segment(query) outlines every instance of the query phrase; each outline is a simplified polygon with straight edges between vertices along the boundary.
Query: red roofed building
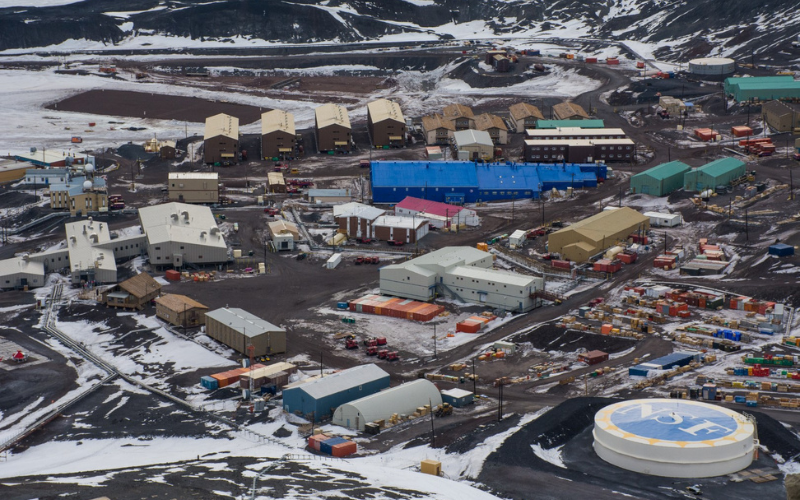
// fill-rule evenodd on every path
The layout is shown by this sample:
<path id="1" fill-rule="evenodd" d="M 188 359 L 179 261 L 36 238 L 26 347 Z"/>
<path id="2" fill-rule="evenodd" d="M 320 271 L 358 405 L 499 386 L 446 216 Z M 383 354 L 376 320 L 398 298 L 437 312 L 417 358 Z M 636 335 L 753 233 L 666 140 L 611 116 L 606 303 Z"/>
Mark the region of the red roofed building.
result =
<path id="1" fill-rule="evenodd" d="M 423 216 L 430 221 L 430 224 L 438 228 L 449 227 L 453 225 L 459 225 L 464 224 L 468 226 L 477 226 L 480 222 L 476 212 L 472 210 L 459 206 L 412 197 L 407 197 L 395 205 L 395 214 L 405 216 Z"/>

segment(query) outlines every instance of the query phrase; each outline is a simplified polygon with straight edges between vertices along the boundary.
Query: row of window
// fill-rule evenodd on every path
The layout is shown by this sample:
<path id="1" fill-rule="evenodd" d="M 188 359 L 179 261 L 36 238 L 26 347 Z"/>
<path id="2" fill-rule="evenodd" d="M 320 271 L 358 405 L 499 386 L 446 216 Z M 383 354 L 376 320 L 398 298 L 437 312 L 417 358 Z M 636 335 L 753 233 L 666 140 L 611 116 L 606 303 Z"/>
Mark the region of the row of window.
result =
<path id="1" fill-rule="evenodd" d="M 530 190 L 520 191 L 490 191 L 486 190 L 484 191 L 479 191 L 479 194 L 486 195 L 498 195 L 498 193 L 501 195 L 512 195 L 516 196 L 520 194 L 530 196 L 534 193 Z M 472 193 L 476 190 L 472 189 L 469 189 L 468 192 Z M 540 156 L 532 156 L 532 158 L 540 158 Z M 405 188 L 405 191 L 408 192 L 410 188 Z M 397 188 L 393 188 L 392 187 L 393 191 L 397 191 Z M 421 191 L 425 191 L 425 188 L 420 188 Z M 451 188 L 451 193 L 456 189 Z M 439 190 L 438 188 L 435 188 L 435 192 Z M 547 156 L 544 157 L 547 158 Z"/>

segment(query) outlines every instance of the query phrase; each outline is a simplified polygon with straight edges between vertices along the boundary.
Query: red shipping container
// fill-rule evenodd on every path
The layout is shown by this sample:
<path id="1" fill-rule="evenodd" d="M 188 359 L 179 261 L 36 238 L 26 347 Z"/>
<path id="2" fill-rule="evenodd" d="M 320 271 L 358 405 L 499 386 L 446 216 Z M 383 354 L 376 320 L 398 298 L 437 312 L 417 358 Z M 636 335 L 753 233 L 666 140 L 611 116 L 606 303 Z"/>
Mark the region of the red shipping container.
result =
<path id="1" fill-rule="evenodd" d="M 595 57 L 587 57 L 585 60 L 586 63 L 597 63 L 598 61 L 599 60 Z"/>
<path id="2" fill-rule="evenodd" d="M 316 451 L 320 451 L 320 443 L 325 441 L 331 438 L 330 436 L 323 434 L 318 434 L 308 437 L 308 446 Z"/>
<path id="3" fill-rule="evenodd" d="M 562 269 L 567 269 L 567 270 L 571 269 L 571 262 L 569 261 L 557 260 L 552 260 L 551 262 L 553 267 L 554 267 Z"/>
<path id="4" fill-rule="evenodd" d="M 617 255 L 617 259 L 626 264 L 633 264 L 638 259 L 638 254 L 631 252 L 624 252 Z"/>
<path id="5" fill-rule="evenodd" d="M 753 131 L 750 127 L 744 126 L 734 126 L 731 130 L 732 134 L 736 137 L 748 137 L 753 135 Z"/>
<path id="6" fill-rule="evenodd" d="M 175 270 L 167 270 L 165 273 L 165 279 L 169 280 L 170 281 L 180 281 L 181 277 L 181 273 Z"/>
<path id="7" fill-rule="evenodd" d="M 334 445 L 331 447 L 332 451 L 332 456 L 341 458 L 346 457 L 353 454 L 357 452 L 357 443 L 353 441 L 347 441 L 347 442 Z"/>
<path id="8" fill-rule="evenodd" d="M 620 61 L 616 58 L 607 58 L 606 61 L 607 65 L 619 65 L 620 63 Z"/>
<path id="9" fill-rule="evenodd" d="M 461 322 L 457 323 L 456 327 L 456 331 L 459 332 L 471 333 L 473 334 L 479 332 L 481 327 L 481 323 L 467 319 Z"/>

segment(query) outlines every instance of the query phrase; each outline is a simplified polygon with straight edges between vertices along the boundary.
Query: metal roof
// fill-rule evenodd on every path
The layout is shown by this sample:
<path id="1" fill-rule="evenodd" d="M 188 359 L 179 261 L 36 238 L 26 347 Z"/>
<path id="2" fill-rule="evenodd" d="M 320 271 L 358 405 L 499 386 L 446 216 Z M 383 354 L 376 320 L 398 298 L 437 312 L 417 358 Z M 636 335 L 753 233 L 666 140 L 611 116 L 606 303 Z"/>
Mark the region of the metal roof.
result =
<path id="1" fill-rule="evenodd" d="M 338 205 L 333 207 L 333 213 L 334 217 L 351 217 L 355 216 L 364 219 L 373 220 L 380 216 L 386 214 L 385 210 L 375 207 L 355 202 L 345 203 L 346 204 Z"/>
<path id="2" fill-rule="evenodd" d="M 236 140 L 239 138 L 239 119 L 236 117 L 221 113 L 207 118 L 206 117 L 204 135 L 204 140 L 219 136 L 224 136 Z"/>
<path id="3" fill-rule="evenodd" d="M 76 272 L 92 268 L 115 271 L 117 268 L 113 251 L 103 248 L 99 248 L 93 245 L 106 243 L 111 241 L 107 223 L 87 220 L 65 224 L 68 253 L 71 271 Z"/>
<path id="4" fill-rule="evenodd" d="M 283 220 L 277 220 L 268 223 L 268 227 L 270 231 L 273 235 L 279 235 L 283 234 L 288 233 L 292 235 L 294 239 L 300 239 L 300 234 L 297 225 L 291 222 Z"/>
<path id="5" fill-rule="evenodd" d="M 350 189 L 308 189 L 308 198 L 319 197 L 350 197 Z"/>
<path id="6" fill-rule="evenodd" d="M 297 132 L 295 130 L 294 115 L 293 114 L 282 110 L 274 110 L 263 113 L 261 116 L 261 131 L 262 135 L 277 131 L 281 131 L 293 135 Z"/>
<path id="7" fill-rule="evenodd" d="M 458 246 L 451 246 L 442 248 L 413 259 L 396 265 L 402 267 L 409 265 L 425 266 L 426 265 L 436 265 L 446 268 L 461 265 L 469 266 L 486 258 L 489 254 L 474 247 Z"/>
<path id="8" fill-rule="evenodd" d="M 407 196 L 407 197 L 395 205 L 395 208 L 400 208 L 421 213 L 445 217 L 454 217 L 465 208 L 464 207 Z"/>
<path id="9" fill-rule="evenodd" d="M 541 179 L 538 173 L 538 167 L 517 165 L 505 165 L 500 164 L 491 166 L 483 165 L 478 165 L 476 168 L 479 186 L 481 190 L 490 189 L 532 190 L 539 191 Z"/>
<path id="10" fill-rule="evenodd" d="M 44 276 L 45 272 L 43 262 L 28 260 L 24 257 L 17 257 L 9 259 L 0 260 L 0 276 L 9 276 L 19 273 L 36 274 Z"/>
<path id="11" fill-rule="evenodd" d="M 632 179 L 639 177 L 650 177 L 658 180 L 662 180 L 677 175 L 681 175 L 691 169 L 691 167 L 680 161 L 674 161 L 665 163 L 639 173 L 633 176 Z"/>
<path id="12" fill-rule="evenodd" d="M 524 141 L 526 145 L 533 146 L 563 145 L 578 146 L 609 145 L 633 145 L 634 143 L 631 139 L 625 138 L 620 139 L 527 139 Z"/>
<path id="13" fill-rule="evenodd" d="M 732 170 L 739 168 L 744 167 L 745 163 L 735 158 L 728 157 L 716 160 L 704 165 L 697 169 L 697 171 L 713 177 L 725 174 Z"/>
<path id="14" fill-rule="evenodd" d="M 408 217 L 400 216 L 382 215 L 374 220 L 372 224 L 374 226 L 412 229 L 416 229 L 429 223 L 430 222 L 422 217 Z"/>
<path id="15" fill-rule="evenodd" d="M 471 162 L 447 162 L 443 161 L 421 162 L 391 162 L 381 161 L 371 163 L 371 181 L 374 186 L 393 186 L 434 188 L 441 187 L 477 187 L 478 183 L 475 164 Z"/>
<path id="16" fill-rule="evenodd" d="M 319 399 L 342 392 L 366 383 L 380 380 L 385 378 L 389 379 L 389 374 L 374 364 L 366 364 L 353 367 L 349 369 L 334 373 L 312 381 L 291 388 L 301 390 L 313 398 Z"/>
<path id="17" fill-rule="evenodd" d="M 422 121 L 423 129 L 426 131 L 430 131 L 442 128 L 447 129 L 445 130 L 455 131 L 455 126 L 451 120 L 445 119 L 442 115 L 436 114 L 431 115 L 423 116 L 421 120 Z"/>
<path id="18" fill-rule="evenodd" d="M 474 114 L 471 108 L 467 106 L 460 104 L 452 104 L 447 106 L 443 110 L 443 116 L 448 119 L 451 119 L 464 117 L 474 119 Z"/>
<path id="19" fill-rule="evenodd" d="M 507 271 L 482 268 L 471 266 L 457 266 L 447 272 L 451 275 L 467 278 L 496 282 L 523 287 L 533 284 L 538 278 L 531 276 L 523 275 Z"/>
<path id="20" fill-rule="evenodd" d="M 512 118 L 516 120 L 523 119 L 527 117 L 533 117 L 541 121 L 544 117 L 539 108 L 527 103 L 521 102 L 513 105 L 509 107 L 509 111 Z"/>
<path id="21" fill-rule="evenodd" d="M 285 330 L 266 321 L 240 308 L 221 308 L 206 313 L 206 316 L 215 320 L 225 325 L 243 335 L 250 338 L 256 337 L 264 333 L 271 332 L 285 332 Z"/>
<path id="22" fill-rule="evenodd" d="M 228 248 L 209 207 L 174 202 L 141 208 L 139 210 L 139 217 L 144 232 L 147 236 L 149 244 L 172 242 L 184 242 L 222 248 Z"/>
<path id="23" fill-rule="evenodd" d="M 382 391 L 341 405 L 333 414 L 333 424 L 346 425 L 342 417 L 347 414 L 357 412 L 360 416 L 358 427 L 363 427 L 365 423 L 377 420 L 388 420 L 392 414 L 409 414 L 415 412 L 416 408 L 430 404 L 434 408 L 442 403 L 441 394 L 434 383 L 425 379 L 418 379 Z M 351 407 L 348 413 L 346 407 Z M 356 422 L 351 422 L 352 426 Z"/>
<path id="24" fill-rule="evenodd" d="M 392 120 L 400 122 L 404 124 L 405 122 L 401 108 L 398 103 L 384 99 L 378 99 L 367 104 L 368 114 L 372 121 L 372 123 L 376 123 L 387 120 Z"/>
<path id="25" fill-rule="evenodd" d="M 346 128 L 351 128 L 349 117 L 347 111 L 344 107 L 331 103 L 327 103 L 315 109 L 316 124 L 318 128 L 322 128 L 333 125 L 340 125 Z"/>
<path id="26" fill-rule="evenodd" d="M 219 173 L 215 172 L 173 172 L 168 174 L 168 179 L 171 180 L 213 180 L 218 181 L 219 177 Z"/>
<path id="27" fill-rule="evenodd" d="M 628 207 L 622 207 L 617 210 L 609 211 L 603 211 L 593 216 L 584 219 L 562 229 L 553 234 L 565 232 L 578 232 L 585 237 L 593 241 L 602 241 L 605 237 L 615 234 L 623 229 L 640 223 L 649 222 L 649 218 L 634 210 Z"/>
<path id="28" fill-rule="evenodd" d="M 475 118 L 475 126 L 477 130 L 483 131 L 487 130 L 491 128 L 496 128 L 507 131 L 508 129 L 504 122 L 502 118 L 496 115 L 491 114 L 487 113 L 483 113 Z"/>
<path id="29" fill-rule="evenodd" d="M 593 128 L 604 128 L 605 126 L 603 120 L 595 119 L 585 119 L 583 120 L 538 120 L 536 128 L 539 129 L 552 129 L 564 127 L 578 127 L 584 129 Z"/>
<path id="30" fill-rule="evenodd" d="M 459 388 L 454 388 L 441 391 L 441 395 L 446 395 L 458 399 L 469 396 L 473 396 L 473 393 Z"/>
<path id="31" fill-rule="evenodd" d="M 585 118 L 589 118 L 588 114 L 580 105 L 570 102 L 564 102 L 552 106 L 552 110 L 555 116 L 562 118 L 568 118 L 574 116 L 579 116 Z"/>
<path id="32" fill-rule="evenodd" d="M 187 309 L 191 308 L 208 309 L 208 307 L 184 295 L 178 294 L 165 294 L 155 299 L 156 303 L 160 304 L 172 311 L 177 312 L 181 312 Z"/>
<path id="33" fill-rule="evenodd" d="M 493 147 L 493 143 L 491 137 L 488 132 L 479 130 L 469 129 L 455 132 L 453 137 L 454 137 L 455 142 L 459 148 L 467 146 L 476 145 Z"/>
<path id="34" fill-rule="evenodd" d="M 89 155 L 71 151 L 66 151 L 55 149 L 50 149 L 46 150 L 39 150 L 32 152 L 27 152 L 14 155 L 15 159 L 23 161 L 39 163 L 40 164 L 49 164 L 64 161 L 70 161 L 66 158 L 71 158 L 74 164 L 82 164 L 87 163 L 90 157 Z"/>
<path id="35" fill-rule="evenodd" d="M 31 166 L 29 162 L 20 161 L 4 159 L 0 159 L 0 171 L 7 172 L 24 169 L 28 170 Z"/>
<path id="36" fill-rule="evenodd" d="M 587 136 L 602 136 L 600 135 L 613 136 L 626 135 L 622 129 L 618 128 L 605 128 L 585 129 L 578 127 L 568 126 L 566 127 L 560 127 L 552 129 L 526 129 L 526 136 L 532 138 L 541 137 L 564 136 L 578 135 Z"/>

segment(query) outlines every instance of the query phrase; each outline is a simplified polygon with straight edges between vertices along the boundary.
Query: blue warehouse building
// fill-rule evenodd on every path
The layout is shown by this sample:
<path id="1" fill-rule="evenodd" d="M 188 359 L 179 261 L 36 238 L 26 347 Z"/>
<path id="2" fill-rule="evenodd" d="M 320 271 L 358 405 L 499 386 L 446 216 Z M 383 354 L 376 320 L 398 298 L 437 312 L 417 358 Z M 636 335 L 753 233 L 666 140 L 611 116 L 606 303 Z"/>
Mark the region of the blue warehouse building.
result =
<path id="1" fill-rule="evenodd" d="M 290 385 L 283 389 L 283 402 L 284 410 L 290 413 L 294 413 L 315 422 L 330 417 L 335 409 L 344 404 L 376 393 L 389 387 L 390 383 L 389 374 L 374 364 L 361 365 L 314 380 Z"/>
<path id="2" fill-rule="evenodd" d="M 394 162 L 376 161 L 371 164 L 372 195 L 374 203 L 399 203 L 406 195 L 433 201 L 457 204 L 528 198 L 538 199 L 541 191 L 555 188 L 563 190 L 571 186 L 578 188 L 595 187 L 607 177 L 607 167 L 603 164 L 564 164 L 560 165 L 525 163 L 481 163 L 458 161 L 436 161 L 432 162 L 402 161 Z"/>

